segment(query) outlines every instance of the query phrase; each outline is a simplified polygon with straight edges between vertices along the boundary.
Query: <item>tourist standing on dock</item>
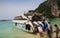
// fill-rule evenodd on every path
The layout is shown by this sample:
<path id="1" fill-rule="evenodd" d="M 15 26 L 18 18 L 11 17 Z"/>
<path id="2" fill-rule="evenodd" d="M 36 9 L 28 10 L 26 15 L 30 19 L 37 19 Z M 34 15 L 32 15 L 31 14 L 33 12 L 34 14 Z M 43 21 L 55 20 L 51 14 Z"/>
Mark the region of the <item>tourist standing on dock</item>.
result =
<path id="1" fill-rule="evenodd" d="M 58 26 L 57 25 L 56 23 L 55 25 L 54 25 L 56 29 L 55 30 L 56 34 L 56 38 L 58 38 L 59 30 Z"/>

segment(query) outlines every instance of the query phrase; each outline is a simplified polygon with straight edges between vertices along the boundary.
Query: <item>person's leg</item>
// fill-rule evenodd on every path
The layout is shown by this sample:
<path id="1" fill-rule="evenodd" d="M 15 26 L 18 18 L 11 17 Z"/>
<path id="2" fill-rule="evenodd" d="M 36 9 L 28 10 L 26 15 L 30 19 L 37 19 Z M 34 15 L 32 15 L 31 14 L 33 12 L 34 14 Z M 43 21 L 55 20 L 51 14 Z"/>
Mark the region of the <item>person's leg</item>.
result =
<path id="1" fill-rule="evenodd" d="M 51 38 L 52 38 L 51 34 L 49 33 L 48 32 L 48 37 Z"/>
<path id="2" fill-rule="evenodd" d="M 50 38 L 52 38 L 51 33 L 51 31 L 49 29 L 47 32 L 47 36 Z"/>
<path id="3" fill-rule="evenodd" d="M 36 32 L 36 28 L 34 26 L 33 34 L 38 34 Z"/>
<path id="4" fill-rule="evenodd" d="M 35 27 L 34 32 L 36 35 L 37 33 L 37 27 Z"/>
<path id="5" fill-rule="evenodd" d="M 58 33 L 56 33 L 56 38 L 58 38 Z"/>
<path id="6" fill-rule="evenodd" d="M 39 32 L 39 36 L 42 37 L 43 37 L 43 33 L 41 32 Z"/>

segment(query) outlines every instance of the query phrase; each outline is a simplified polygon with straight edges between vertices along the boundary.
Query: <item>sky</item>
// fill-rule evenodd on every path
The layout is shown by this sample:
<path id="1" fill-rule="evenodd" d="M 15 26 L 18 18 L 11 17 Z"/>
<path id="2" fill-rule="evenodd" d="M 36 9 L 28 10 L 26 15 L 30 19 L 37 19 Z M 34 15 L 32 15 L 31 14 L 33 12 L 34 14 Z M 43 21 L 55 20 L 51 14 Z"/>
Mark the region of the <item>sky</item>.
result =
<path id="1" fill-rule="evenodd" d="M 37 8 L 39 5 L 40 4 L 46 0 L 0 0 L 0 20 L 8 19 L 12 19 L 16 16 L 23 15 L 24 13 L 25 12 L 29 10 L 33 10 Z"/>

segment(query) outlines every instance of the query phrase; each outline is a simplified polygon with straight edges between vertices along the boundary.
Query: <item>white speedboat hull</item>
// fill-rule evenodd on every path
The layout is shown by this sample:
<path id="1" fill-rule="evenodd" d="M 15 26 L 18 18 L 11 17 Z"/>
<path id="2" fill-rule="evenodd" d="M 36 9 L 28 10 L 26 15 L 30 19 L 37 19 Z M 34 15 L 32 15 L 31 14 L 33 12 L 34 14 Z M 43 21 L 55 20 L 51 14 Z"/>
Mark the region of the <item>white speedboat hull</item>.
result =
<path id="1" fill-rule="evenodd" d="M 15 20 L 11 21 L 14 23 L 18 23 L 23 24 L 27 22 L 27 20 Z"/>

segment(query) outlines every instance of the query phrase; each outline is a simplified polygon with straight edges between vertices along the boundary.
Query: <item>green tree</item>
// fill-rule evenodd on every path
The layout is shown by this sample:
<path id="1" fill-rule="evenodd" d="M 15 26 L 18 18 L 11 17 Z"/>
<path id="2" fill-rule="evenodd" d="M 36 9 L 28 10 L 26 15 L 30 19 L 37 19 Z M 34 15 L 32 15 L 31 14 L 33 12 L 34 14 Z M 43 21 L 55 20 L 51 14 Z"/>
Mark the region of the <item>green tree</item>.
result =
<path id="1" fill-rule="evenodd" d="M 59 14 L 59 19 L 60 17 L 60 12 Z"/>
<path id="2" fill-rule="evenodd" d="M 51 8 L 47 3 L 47 1 L 46 1 L 42 3 L 41 3 L 37 9 L 35 9 L 35 13 L 37 10 L 37 13 L 41 13 L 48 18 L 54 18 L 54 17 L 51 12 Z"/>
<path id="3" fill-rule="evenodd" d="M 60 11 L 60 0 L 58 0 L 57 5 L 58 3 L 58 8 Z"/>

